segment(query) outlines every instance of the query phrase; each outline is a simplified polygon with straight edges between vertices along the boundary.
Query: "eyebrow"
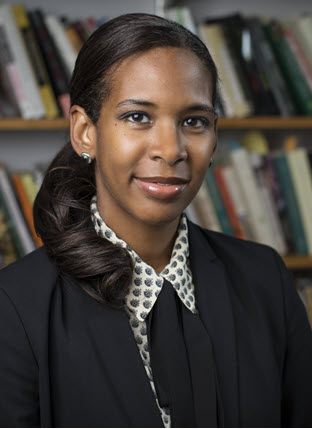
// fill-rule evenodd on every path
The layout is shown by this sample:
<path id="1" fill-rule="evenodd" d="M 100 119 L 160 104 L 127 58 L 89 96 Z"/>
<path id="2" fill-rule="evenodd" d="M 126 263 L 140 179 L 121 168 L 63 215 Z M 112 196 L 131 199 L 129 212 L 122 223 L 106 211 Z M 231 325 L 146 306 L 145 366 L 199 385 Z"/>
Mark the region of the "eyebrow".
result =
<path id="1" fill-rule="evenodd" d="M 158 106 L 154 103 L 148 101 L 135 99 L 127 99 L 120 102 L 116 105 L 116 108 L 123 106 L 135 105 L 139 105 L 152 107 L 156 107 Z M 211 113 L 216 113 L 214 108 L 206 104 L 193 104 L 195 105 L 190 105 L 185 107 L 183 110 L 188 111 L 196 111 L 200 110 L 205 111 Z"/>

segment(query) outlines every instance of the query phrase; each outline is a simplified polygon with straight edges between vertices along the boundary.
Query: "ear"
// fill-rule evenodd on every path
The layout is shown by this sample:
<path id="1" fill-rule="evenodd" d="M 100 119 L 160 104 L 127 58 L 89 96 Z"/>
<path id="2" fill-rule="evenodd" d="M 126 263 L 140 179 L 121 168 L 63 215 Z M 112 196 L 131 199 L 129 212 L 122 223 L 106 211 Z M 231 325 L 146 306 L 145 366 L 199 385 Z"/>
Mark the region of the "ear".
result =
<path id="1" fill-rule="evenodd" d="M 77 105 L 73 105 L 70 110 L 70 137 L 72 146 L 76 153 L 80 156 L 82 152 L 87 152 L 93 160 L 95 157 L 96 135 L 96 130 L 95 126 L 90 119 L 83 108 Z"/>
<path id="2" fill-rule="evenodd" d="M 216 115 L 214 122 L 214 127 L 215 139 L 215 143 L 214 148 L 212 154 L 212 158 L 215 154 L 218 146 L 218 133 L 217 126 L 218 120 L 218 116 Z"/>

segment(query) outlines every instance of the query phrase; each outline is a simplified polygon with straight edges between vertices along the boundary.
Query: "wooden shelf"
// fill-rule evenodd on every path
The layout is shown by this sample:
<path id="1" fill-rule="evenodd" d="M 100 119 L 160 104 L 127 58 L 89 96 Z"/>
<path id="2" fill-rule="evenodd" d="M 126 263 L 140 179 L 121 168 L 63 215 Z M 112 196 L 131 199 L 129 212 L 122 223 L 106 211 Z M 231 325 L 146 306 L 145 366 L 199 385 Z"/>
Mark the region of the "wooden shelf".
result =
<path id="1" fill-rule="evenodd" d="M 246 129 L 250 128 L 271 129 L 312 129 L 312 117 L 291 117 L 287 118 L 281 117 L 251 117 L 249 118 L 238 119 L 232 118 L 219 118 L 218 127 L 220 130 L 227 129 Z M 0 130 L 5 131 L 22 131 L 29 130 L 27 131 L 46 130 L 69 130 L 69 119 L 60 118 L 52 120 L 45 119 L 31 120 L 25 120 L 18 118 L 14 119 L 0 119 Z"/>
<path id="2" fill-rule="evenodd" d="M 51 120 L 47 119 L 29 120 L 25 120 L 18 118 L 14 119 L 0 119 L 0 131 L 33 131 L 42 130 L 46 131 L 53 130 L 69 130 L 69 120 L 64 118 L 59 118 Z"/>
<path id="3" fill-rule="evenodd" d="M 218 129 L 243 129 L 250 128 L 273 129 L 312 129 L 312 117 L 251 117 L 249 118 L 236 119 L 234 118 L 219 118 L 218 125 Z"/>
<path id="4" fill-rule="evenodd" d="M 299 256 L 292 255 L 288 256 L 282 257 L 288 269 L 293 270 L 298 270 L 311 269 L 312 271 L 312 256 Z"/>

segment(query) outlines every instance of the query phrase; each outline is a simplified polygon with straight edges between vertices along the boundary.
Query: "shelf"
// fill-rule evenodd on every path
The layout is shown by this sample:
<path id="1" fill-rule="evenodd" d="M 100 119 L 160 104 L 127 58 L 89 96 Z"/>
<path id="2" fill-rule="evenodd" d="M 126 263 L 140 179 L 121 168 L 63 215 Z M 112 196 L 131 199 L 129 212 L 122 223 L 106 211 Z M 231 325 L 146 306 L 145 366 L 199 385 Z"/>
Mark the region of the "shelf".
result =
<path id="1" fill-rule="evenodd" d="M 298 270 L 311 269 L 312 271 L 312 256 L 284 256 L 283 259 L 286 265 L 289 270 Z"/>
<path id="2" fill-rule="evenodd" d="M 18 118 L 14 119 L 0 119 L 0 131 L 27 131 L 47 130 L 45 131 L 52 130 L 69 130 L 69 120 L 64 118 L 59 118 L 51 120 L 50 119 L 46 119 L 26 120 Z"/>
<path id="3" fill-rule="evenodd" d="M 273 129 L 312 129 L 312 117 L 292 117 L 288 118 L 280 117 L 252 117 L 248 118 L 237 119 L 233 118 L 220 118 L 218 122 L 218 129 L 222 130 L 225 129 L 246 129 L 250 128 Z M 68 130 L 69 126 L 69 119 L 60 118 L 52 120 L 45 119 L 31 120 L 25 120 L 18 118 L 14 119 L 0 119 L 0 130 L 5 131 L 21 131 L 29 130 L 27 131 L 44 130 Z"/>
<path id="4" fill-rule="evenodd" d="M 239 119 L 231 118 L 220 118 L 218 122 L 218 129 L 240 129 L 251 128 L 274 129 L 285 129 L 289 128 L 294 129 L 312 129 L 312 117 L 252 117 L 248 118 L 243 118 Z"/>

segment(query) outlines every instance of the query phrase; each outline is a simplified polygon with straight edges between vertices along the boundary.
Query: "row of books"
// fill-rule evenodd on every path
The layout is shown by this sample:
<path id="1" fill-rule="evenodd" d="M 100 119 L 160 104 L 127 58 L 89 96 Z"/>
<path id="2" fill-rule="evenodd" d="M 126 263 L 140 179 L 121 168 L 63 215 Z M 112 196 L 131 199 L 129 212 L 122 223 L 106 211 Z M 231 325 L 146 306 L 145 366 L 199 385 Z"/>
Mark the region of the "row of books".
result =
<path id="1" fill-rule="evenodd" d="M 197 33 L 207 46 L 218 68 L 221 81 L 219 107 L 220 115 L 228 117 L 245 117 L 253 115 L 278 115 L 283 116 L 312 115 L 312 15 L 308 14 L 281 20 L 264 17 L 245 17 L 238 13 L 214 18 L 203 19 L 196 29 L 190 9 L 183 7 L 176 7 L 165 10 L 164 15 L 169 18 L 177 21 L 192 31 Z M 203 10 L 203 17 L 209 13 L 209 8 L 207 4 L 207 10 Z"/>
<path id="2" fill-rule="evenodd" d="M 40 9 L 27 11 L 23 4 L 1 4 L 0 9 L 0 117 L 21 117 L 25 119 L 47 118 L 52 119 L 60 116 L 68 117 L 70 104 L 69 89 L 69 82 L 75 63 L 77 55 L 83 44 L 94 30 L 105 21 L 105 17 L 98 20 L 92 17 L 71 22 L 64 17 L 46 14 Z"/>
<path id="3" fill-rule="evenodd" d="M 212 167 L 208 170 L 203 184 L 193 202 L 187 209 L 187 213 L 192 220 L 206 228 L 218 231 L 240 238 L 259 242 L 273 247 L 282 255 L 290 254 L 305 255 L 312 255 L 312 150 L 298 145 L 295 136 L 288 136 L 285 140 L 285 146 L 277 150 L 270 151 L 268 142 L 265 136 L 259 131 L 249 131 L 244 134 L 240 141 L 224 141 L 219 144 L 219 154 Z"/>
<path id="4" fill-rule="evenodd" d="M 27 171 L 10 173 L 4 164 L 0 162 L 0 268 L 5 266 L 24 256 L 42 245 L 41 239 L 35 233 L 33 218 L 33 203 L 43 179 L 45 166 L 39 166 L 32 172 Z"/>
<path id="5" fill-rule="evenodd" d="M 180 23 L 200 36 L 209 49 L 217 65 L 221 81 L 218 109 L 219 116 L 234 117 L 245 117 L 253 115 L 278 115 L 283 116 L 312 115 L 312 15 L 305 15 L 287 20 L 275 20 L 256 17 L 245 17 L 240 14 L 236 14 L 206 19 L 196 27 L 189 7 L 175 7 L 166 9 L 165 16 Z M 106 20 L 90 17 L 72 22 L 66 18 L 44 13 L 41 9 L 27 10 L 23 4 L 10 5 L 4 3 L 0 8 L 0 117 L 21 117 L 28 119 L 45 117 L 52 119 L 59 116 L 68 117 L 70 103 L 68 89 L 69 80 L 72 73 L 77 55 L 83 44 L 94 30 Z"/>
<path id="6" fill-rule="evenodd" d="M 299 277 L 295 279 L 296 288 L 300 297 L 302 300 L 305 306 L 307 313 L 308 318 L 311 326 L 312 328 L 312 280 L 311 278 L 303 277 Z"/>

